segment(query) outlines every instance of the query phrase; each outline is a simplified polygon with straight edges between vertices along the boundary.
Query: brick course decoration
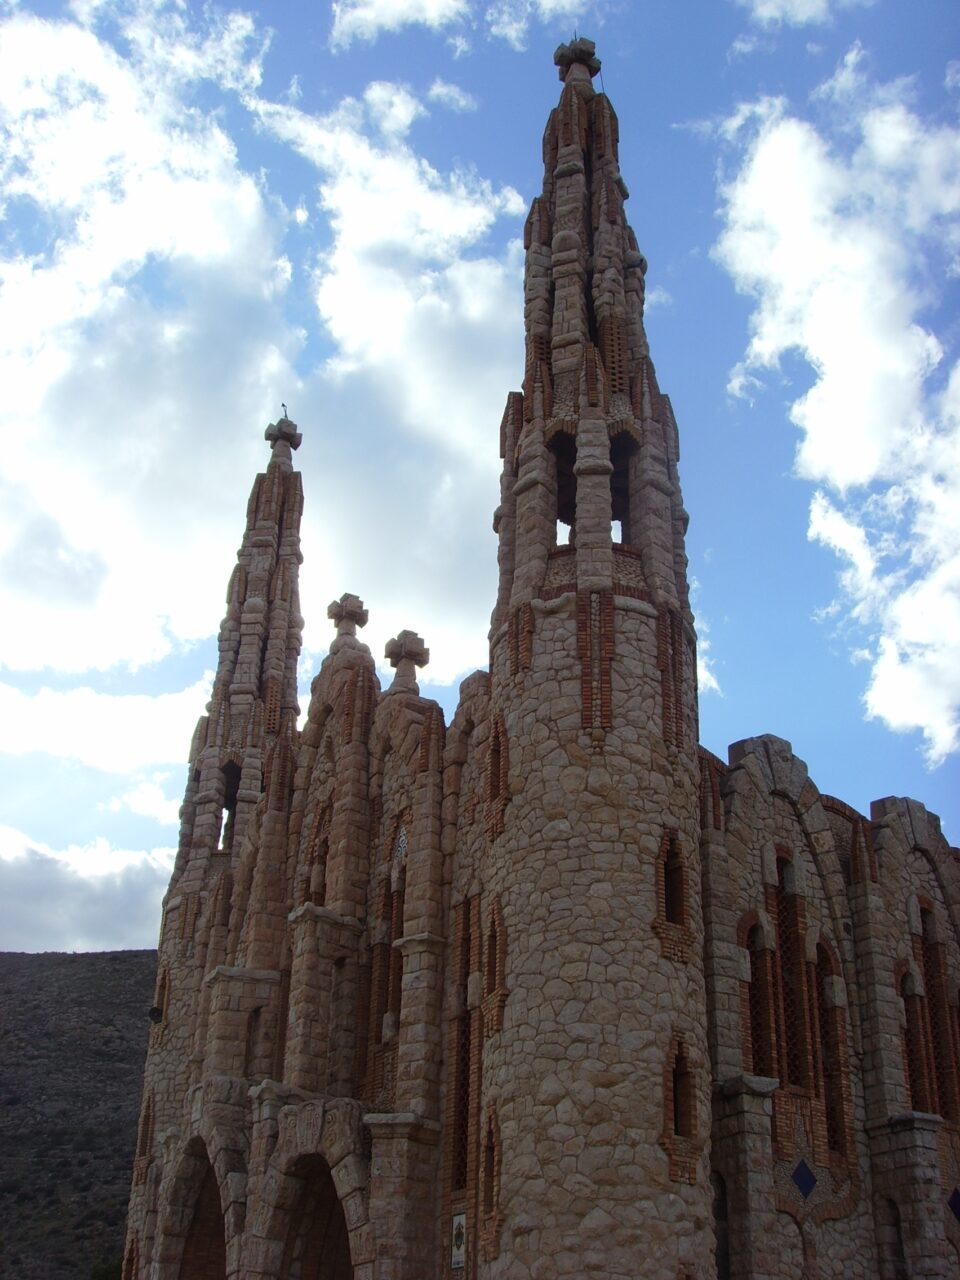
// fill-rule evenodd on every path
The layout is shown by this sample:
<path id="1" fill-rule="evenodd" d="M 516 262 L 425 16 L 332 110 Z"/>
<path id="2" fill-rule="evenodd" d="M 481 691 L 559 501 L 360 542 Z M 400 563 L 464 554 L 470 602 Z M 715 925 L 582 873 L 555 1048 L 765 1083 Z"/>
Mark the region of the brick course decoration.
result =
<path id="1" fill-rule="evenodd" d="M 654 371 L 642 319 L 647 263 L 625 218 L 616 113 L 593 82 L 600 65 L 588 39 L 557 49 L 562 91 L 544 134 L 544 184 L 526 223 L 524 390 L 510 393 L 500 426 L 499 585 L 490 634 L 490 670 L 465 679 L 451 725 L 416 683 L 430 652 L 412 630 L 386 646 L 395 675 L 384 690 L 360 632 L 369 616 L 360 598 L 344 593 L 327 611 L 337 632 L 313 682 L 306 722 L 298 728 L 300 475 L 292 467 L 301 432 L 286 416 L 268 428 L 269 466 L 254 482 L 224 618 L 213 697 L 192 738 L 177 860 L 164 907 L 140 1127 L 134 1160 L 123 1280 L 717 1280 L 943 1278 L 960 1273 L 960 855 L 919 802 L 885 797 L 865 815 L 818 790 L 787 741 L 768 735 L 732 744 L 726 762 L 697 746 L 696 639 L 687 586 L 677 424 Z"/>

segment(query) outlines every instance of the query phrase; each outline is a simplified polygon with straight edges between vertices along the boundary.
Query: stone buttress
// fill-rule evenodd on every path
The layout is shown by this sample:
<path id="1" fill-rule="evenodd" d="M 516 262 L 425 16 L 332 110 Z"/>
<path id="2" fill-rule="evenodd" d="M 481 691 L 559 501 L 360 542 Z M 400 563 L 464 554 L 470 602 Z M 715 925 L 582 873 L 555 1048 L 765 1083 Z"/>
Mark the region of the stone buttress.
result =
<path id="1" fill-rule="evenodd" d="M 627 190 L 618 167 L 618 118 L 591 81 L 599 67 L 591 42 L 580 40 L 556 52 L 564 89 L 544 135 L 544 182 L 526 223 L 524 392 L 508 397 L 501 436 L 500 589 L 492 624 L 487 843 L 481 873 L 483 894 L 501 913 L 509 991 L 499 1030 L 484 1039 L 480 1111 L 496 1120 L 502 1236 L 512 1247 L 479 1269 L 483 1276 L 635 1276 L 642 1255 L 645 1277 L 713 1275 L 709 1164 L 710 1084 L 701 937 L 695 636 L 688 601 L 676 427 L 669 401 L 659 390 L 643 327 L 645 262 L 623 213 Z"/>

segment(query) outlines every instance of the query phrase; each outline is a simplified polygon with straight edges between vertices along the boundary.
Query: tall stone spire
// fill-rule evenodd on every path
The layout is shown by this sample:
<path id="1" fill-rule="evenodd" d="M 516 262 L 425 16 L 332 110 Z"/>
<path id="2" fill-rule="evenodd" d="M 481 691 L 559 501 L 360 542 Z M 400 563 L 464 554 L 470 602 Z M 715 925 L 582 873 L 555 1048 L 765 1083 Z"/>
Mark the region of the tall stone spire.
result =
<path id="1" fill-rule="evenodd" d="M 618 581 L 660 603 L 688 613 L 683 537 L 686 525 L 677 476 L 678 438 L 670 402 L 659 390 L 643 325 L 645 261 L 623 211 L 628 191 L 619 170 L 617 117 L 606 95 L 596 93 L 592 82 L 600 67 L 592 41 L 580 39 L 554 53 L 564 90 L 543 134 L 544 174 L 542 194 L 533 201 L 525 230 L 525 368 L 522 394 L 509 399 L 500 437 L 504 463 L 503 501 L 496 521 L 501 534 L 501 584 L 494 624 L 565 579 L 580 589 L 609 590 Z M 551 555 L 567 541 L 560 563 L 551 563 Z"/>
<path id="2" fill-rule="evenodd" d="M 479 880 L 500 905 L 509 977 L 502 1032 L 484 1044 L 485 1101 L 505 1135 L 500 1165 L 504 1239 L 514 1240 L 516 1273 L 534 1274 L 549 1253 L 549 1274 L 573 1278 L 593 1269 L 611 1276 L 636 1275 L 640 1256 L 660 1260 L 650 1274 L 704 1278 L 714 1274 L 709 1225 L 710 1078 L 702 953 L 692 944 L 702 934 L 695 638 L 688 604 L 676 428 L 669 402 L 658 389 L 643 324 L 645 262 L 623 212 L 627 189 L 619 171 L 617 115 L 592 83 L 599 68 L 592 41 L 578 40 L 555 53 L 564 88 L 544 132 L 544 184 L 526 223 L 524 390 L 509 396 L 501 433 L 500 588 L 492 624 L 487 848 Z"/>
<path id="3" fill-rule="evenodd" d="M 227 611 L 220 628 L 218 666 L 207 714 L 199 720 L 190 752 L 191 770 L 184 801 L 180 847 L 175 879 L 188 871 L 202 875 L 213 855 L 237 855 L 245 828 L 265 785 L 265 772 L 272 745 L 294 732 L 298 715 L 297 670 L 303 623 L 299 606 L 298 579 L 301 557 L 299 533 L 303 501 L 301 475 L 292 468 L 292 453 L 302 441 L 297 426 L 284 415 L 264 431 L 272 451 L 266 471 L 255 478 L 248 503 L 245 530 L 227 592 Z"/>

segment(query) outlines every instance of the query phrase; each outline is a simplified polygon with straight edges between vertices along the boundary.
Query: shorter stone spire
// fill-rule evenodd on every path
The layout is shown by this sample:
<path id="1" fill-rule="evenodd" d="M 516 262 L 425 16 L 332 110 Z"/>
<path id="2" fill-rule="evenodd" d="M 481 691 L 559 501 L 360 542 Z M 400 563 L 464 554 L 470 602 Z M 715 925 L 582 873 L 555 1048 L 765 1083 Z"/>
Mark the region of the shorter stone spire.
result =
<path id="1" fill-rule="evenodd" d="M 429 652 L 420 636 L 411 630 L 403 630 L 386 644 L 385 655 L 395 669 L 396 673 L 388 693 L 401 691 L 419 694 L 419 688 L 416 678 L 416 667 L 424 667 L 429 660 Z"/>
<path id="2" fill-rule="evenodd" d="M 368 620 L 368 612 L 359 596 L 346 592 L 337 600 L 332 601 L 328 607 L 327 615 L 336 625 L 337 635 L 331 646 L 331 653 L 342 647 L 359 645 L 357 638 L 357 627 L 364 627 Z"/>
<path id="3" fill-rule="evenodd" d="M 559 78 L 565 83 L 568 77 L 572 80 L 581 80 L 588 84 L 601 68 L 601 63 L 595 54 L 595 42 L 581 36 L 569 44 L 562 44 L 555 50 L 554 61 L 559 69 Z"/>
<path id="4" fill-rule="evenodd" d="M 288 418 L 286 411 L 286 405 L 282 405 L 284 415 L 275 423 L 268 424 L 263 437 L 271 444 L 272 457 L 271 464 L 278 462 L 292 465 L 291 451 L 299 448 L 302 440 L 302 435 L 297 428 L 297 424 Z"/>

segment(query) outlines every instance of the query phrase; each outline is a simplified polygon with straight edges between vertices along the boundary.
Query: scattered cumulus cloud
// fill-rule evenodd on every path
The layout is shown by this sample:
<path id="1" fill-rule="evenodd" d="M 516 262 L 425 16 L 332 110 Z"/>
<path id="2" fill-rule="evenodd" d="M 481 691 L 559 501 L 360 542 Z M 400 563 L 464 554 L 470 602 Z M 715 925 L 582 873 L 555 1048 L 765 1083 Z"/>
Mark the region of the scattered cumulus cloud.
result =
<path id="1" fill-rule="evenodd" d="M 795 114 L 784 99 L 766 98 L 740 106 L 723 129 L 733 151 L 733 170 L 722 186 L 724 228 L 714 253 L 754 305 L 749 346 L 729 381 L 732 393 L 753 398 L 786 354 L 800 354 L 814 375 L 812 386 L 791 405 L 790 416 L 801 433 L 795 463 L 798 475 L 816 486 L 810 509 L 809 537 L 834 551 L 842 563 L 839 581 L 844 619 L 857 632 L 851 647 L 873 654 L 864 706 L 894 729 L 922 731 L 928 762 L 935 765 L 960 746 L 960 527 L 954 495 L 960 490 L 960 373 L 937 329 L 941 282 L 957 272 L 960 261 L 960 128 L 918 116 L 908 81 L 874 85 L 866 72 L 863 51 L 855 45 L 813 100 L 829 106 L 830 122 L 816 123 Z"/>
<path id="2" fill-rule="evenodd" d="M 463 112 L 476 111 L 478 104 L 475 97 L 457 85 L 446 81 L 438 77 L 433 82 L 428 92 L 428 99 L 456 112 Z"/>
<path id="3" fill-rule="evenodd" d="M 198 683 L 177 693 L 112 695 L 81 687 L 63 691 L 45 688 L 32 695 L 0 682 L 0 752 L 14 755 L 45 751 L 104 771 L 124 774 L 153 764 L 181 762 L 197 720 L 209 697 L 213 673 L 208 671 Z"/>
<path id="4" fill-rule="evenodd" d="M 488 35 L 504 40 L 518 50 L 524 48 L 530 26 L 534 21 L 555 27 L 560 23 L 572 24 L 586 15 L 598 16 L 603 6 L 596 0 L 492 0 L 406 0 L 339 0 L 332 5 L 333 19 L 329 43 L 334 50 L 344 50 L 355 40 L 372 42 L 385 33 L 394 33 L 408 26 L 419 26 L 438 31 L 461 25 L 471 29 L 484 29 Z M 462 30 L 450 32 L 446 41 L 456 57 L 462 56 L 470 50 L 470 38 Z"/>
<path id="5" fill-rule="evenodd" d="M 800 26 L 830 22 L 838 10 L 872 4 L 875 0 L 737 0 L 741 7 L 748 8 L 751 19 L 764 26 L 775 26 L 779 25 Z"/>
<path id="6" fill-rule="evenodd" d="M 355 40 L 372 41 L 383 32 L 394 32 L 405 26 L 415 24 L 437 30 L 466 17 L 470 10 L 469 0 L 340 0 L 332 5 L 333 21 L 330 38 L 331 46 L 336 49 L 344 49 Z"/>

